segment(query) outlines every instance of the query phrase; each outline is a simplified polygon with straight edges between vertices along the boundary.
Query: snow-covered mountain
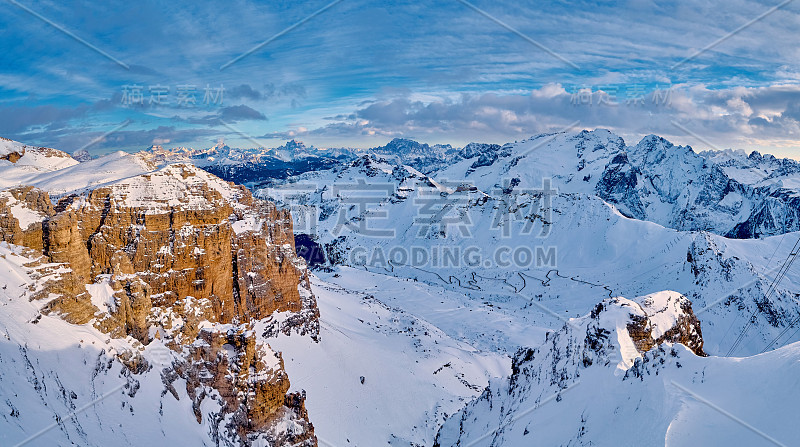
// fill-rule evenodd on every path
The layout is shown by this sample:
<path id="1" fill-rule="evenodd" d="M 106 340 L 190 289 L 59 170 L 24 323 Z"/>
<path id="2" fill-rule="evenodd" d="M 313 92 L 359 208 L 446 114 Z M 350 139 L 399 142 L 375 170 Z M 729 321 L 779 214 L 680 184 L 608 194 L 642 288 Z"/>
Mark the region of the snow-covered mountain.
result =
<path id="1" fill-rule="evenodd" d="M 438 144 L 430 145 L 426 143 L 421 143 L 413 140 L 400 138 L 395 138 L 385 145 L 366 150 L 365 152 L 397 163 L 412 166 L 420 169 L 424 172 L 430 172 L 444 166 L 449 162 L 459 159 L 460 155 L 460 149 L 454 148 L 450 145 L 444 145 Z M 358 151 L 357 155 L 363 155 L 363 151 Z"/>
<path id="2" fill-rule="evenodd" d="M 0 188 L 21 184 L 21 182 L 28 182 L 31 178 L 41 175 L 45 175 L 80 163 L 65 152 L 56 149 L 30 146 L 15 141 L 2 138 L 0 142 Z"/>
<path id="3" fill-rule="evenodd" d="M 431 145 L 407 139 L 396 138 L 385 145 L 368 149 L 348 148 L 328 148 L 324 149 L 306 146 L 302 141 L 290 140 L 281 146 L 273 148 L 232 148 L 221 142 L 214 146 L 206 149 L 198 149 L 182 147 L 167 149 L 157 144 L 137 153 L 144 159 L 159 166 L 171 163 L 191 163 L 227 180 L 257 188 L 280 182 L 289 177 L 311 171 L 325 170 L 365 155 L 371 155 L 397 163 L 416 167 L 427 173 L 440 169 L 455 161 L 461 160 L 500 146 L 480 143 L 471 143 L 461 149 L 439 144 Z M 78 154 L 81 162 L 90 158 Z"/>
<path id="4" fill-rule="evenodd" d="M 626 216 L 649 221 L 680 230 L 707 231 L 732 238 L 756 238 L 800 230 L 799 201 L 800 163 L 754 152 L 749 155 L 733 151 L 696 153 L 689 146 L 676 146 L 664 139 L 651 134 L 634 145 L 629 145 L 621 138 L 605 129 L 571 134 L 545 134 L 502 146 L 494 144 L 471 143 L 460 149 L 445 145 L 430 145 L 406 139 L 394 139 L 386 145 L 364 151 L 348 150 L 337 159 L 314 165 L 307 163 L 294 171 L 296 175 L 306 171 L 320 171 L 338 164 L 340 168 L 365 155 L 395 165 L 404 165 L 444 182 L 468 183 L 482 191 L 501 190 L 508 187 L 526 189 L 540 188 L 544 179 L 549 179 L 558 191 L 595 195 L 614 205 Z M 247 175 L 231 179 L 237 181 L 244 179 L 252 186 L 258 187 L 256 178 L 261 175 L 261 186 L 279 184 L 286 175 L 292 176 L 289 169 L 279 174 L 249 168 Z M 225 177 L 236 177 L 236 166 L 226 173 L 220 168 L 210 167 L 211 171 Z"/>
<path id="5" fill-rule="evenodd" d="M 572 319 L 559 330 L 549 333 L 545 343 L 535 348 L 522 349 L 514 355 L 511 377 L 493 382 L 480 397 L 449 418 L 437 435 L 435 446 L 662 445 L 787 445 L 800 435 L 800 429 L 794 424 L 783 424 L 779 415 L 793 412 L 787 406 L 799 396 L 792 378 L 798 373 L 798 344 L 789 346 L 767 355 L 740 359 L 703 356 L 702 337 L 688 300 L 673 292 L 662 292 L 630 300 L 623 298 L 606 299 L 586 316 Z"/>
<path id="6" fill-rule="evenodd" d="M 756 238 L 800 230 L 800 201 L 800 162 L 754 152 L 749 155 L 733 150 L 697 153 L 687 146 L 676 146 L 661 137 L 649 135 L 635 145 L 629 145 L 621 138 L 605 129 L 571 134 L 542 134 L 523 141 L 504 145 L 471 143 L 460 149 L 447 145 L 433 145 L 397 138 L 382 146 L 369 149 L 316 149 L 294 139 L 277 148 L 233 149 L 222 143 L 206 149 L 152 147 L 139 153 L 143 159 L 160 166 L 177 162 L 192 163 L 226 180 L 259 188 L 282 183 L 287 177 L 344 166 L 365 155 L 396 165 L 405 165 L 443 181 L 466 182 L 484 191 L 507 188 L 539 188 L 545 178 L 559 191 L 595 195 L 615 205 L 623 215 L 681 230 L 708 231 L 732 238 Z"/>
<path id="7" fill-rule="evenodd" d="M 736 353 L 757 354 L 771 338 L 784 331 L 800 312 L 794 294 L 800 277 L 790 272 L 768 301 L 764 299 L 778 265 L 790 253 L 795 236 L 784 244 L 784 236 L 743 240 L 731 239 L 705 232 L 681 231 L 622 215 L 617 208 L 592 193 L 556 193 L 510 185 L 498 189 L 483 176 L 487 190 L 478 189 L 473 183 L 439 180 L 411 168 L 366 156 L 340 168 L 303 174 L 282 186 L 256 192 L 292 210 L 296 234 L 310 235 L 297 241 L 301 255 L 317 254 L 329 264 L 348 265 L 443 286 L 464 293 L 477 304 L 489 297 L 516 303 L 504 312 L 524 326 L 534 317 L 546 327 L 561 321 L 553 316 L 530 307 L 532 299 L 559 313 L 586 314 L 601 296 L 638 296 L 663 290 L 678 290 L 704 311 L 698 315 L 705 326 L 710 353 L 723 354 L 732 346 L 736 332 L 748 325 L 749 336 Z M 510 344 L 494 344 L 489 347 L 513 351 L 526 342 L 518 340 Z M 498 329 L 498 337 L 509 338 L 511 331 Z M 755 324 L 746 323 L 752 314 Z"/>
<path id="8" fill-rule="evenodd" d="M 255 174 L 246 181 L 254 193 L 209 174 L 213 165 L 241 166 L 247 156 L 222 144 L 208 150 L 152 148 L 148 153 L 118 153 L 85 162 L 25 163 L 23 153 L 0 161 L 0 229 L 0 277 L 10 277 L 1 299 L 11 312 L 0 312 L 7 343 L 0 342 L 0 377 L 20 390 L 0 395 L 11 402 L 3 440 L 21 441 L 40 430 L 37 420 L 63 421 L 40 436 L 49 443 L 98 445 L 108 438 L 132 445 L 160 439 L 223 445 L 437 445 L 441 446 L 787 444 L 800 435 L 792 422 L 800 344 L 800 275 L 790 267 L 800 245 L 794 194 L 797 162 L 732 151 L 699 154 L 651 135 L 631 147 L 610 131 L 598 131 L 544 135 L 504 146 L 472 143 L 461 149 L 396 139 L 382 148 L 338 154 L 299 173 Z M 254 166 L 284 158 L 297 162 L 307 157 L 300 142 L 289 142 L 280 153 L 264 153 Z M 83 350 L 65 363 L 71 373 L 62 372 L 57 359 L 74 345 Z M 112 390 L 119 377 L 126 395 L 92 402 Z"/>
<path id="9" fill-rule="evenodd" d="M 595 195 L 615 205 L 624 215 L 681 230 L 708 231 L 735 238 L 754 238 L 799 230 L 796 200 L 800 166 L 795 160 L 779 159 L 754 153 L 746 157 L 742 154 L 695 153 L 689 146 L 675 146 L 663 138 L 651 135 L 632 146 L 611 132 L 597 130 L 571 134 L 539 135 L 528 140 L 481 152 L 435 173 L 436 178 L 469 181 L 484 191 L 503 188 L 505 183 L 514 183 L 516 188 L 540 188 L 545 177 L 551 179 L 553 187 L 560 191 Z"/>
<path id="10" fill-rule="evenodd" d="M 207 149 L 197 149 L 182 147 L 166 149 L 162 146 L 153 146 L 136 154 L 156 165 L 161 166 L 172 163 L 191 163 L 228 181 L 254 186 L 258 186 L 276 179 L 280 180 L 292 175 L 296 175 L 311 170 L 327 169 L 339 161 L 352 158 L 351 152 L 345 149 L 318 149 L 314 147 L 308 147 L 300 141 L 292 140 L 279 147 L 273 148 L 232 148 L 221 142 Z"/>
<path id="11" fill-rule="evenodd" d="M 793 185 L 796 162 L 757 155 L 697 153 L 650 135 L 633 147 L 606 130 L 573 134 L 544 135 L 505 146 L 470 145 L 446 165 L 429 167 L 403 165 L 394 158 L 368 155 L 325 171 L 308 172 L 256 193 L 292 209 L 300 254 L 317 261 L 326 280 L 351 288 L 361 287 L 388 305 L 409 310 L 452 336 L 482 350 L 507 353 L 512 359 L 512 375 L 493 381 L 480 398 L 447 419 L 437 437 L 437 445 L 626 445 L 633 439 L 639 444 L 689 445 L 696 437 L 707 441 L 747 439 L 754 446 L 765 439 L 752 431 L 730 430 L 724 437 L 717 432 L 730 421 L 695 397 L 706 395 L 785 442 L 797 436 L 791 427 L 780 424 L 793 398 L 774 389 L 750 411 L 748 400 L 758 399 L 762 388 L 740 385 L 758 381 L 765 361 L 775 362 L 768 380 L 785 383 L 797 358 L 800 275 L 786 268 L 796 250 L 791 218 L 776 232 L 776 220 L 758 225 L 758 234 L 738 230 L 757 219 L 760 205 Z M 698 340 L 655 340 L 645 349 L 631 351 L 619 341 L 634 321 L 650 328 L 679 321 L 686 305 L 690 305 Z M 599 349 L 588 338 L 590 325 L 595 334 L 617 333 L 608 344 L 614 352 L 629 351 L 625 361 L 584 357 L 584 350 Z M 798 210 L 788 199 L 774 206 L 795 214 Z M 740 387 L 734 398 L 725 397 L 724 390 L 735 382 Z M 598 321 L 598 308 L 613 310 L 611 319 Z M 622 432 L 608 429 L 622 424 L 641 428 Z M 692 352 L 676 343 L 699 347 L 701 331 L 703 351 Z M 609 398 L 596 403 L 597 389 Z M 530 414 L 543 402 L 555 401 Z M 688 414 L 703 425 L 687 422 Z M 778 352 L 756 355 L 779 346 Z M 721 356 L 748 355 L 741 360 Z"/>

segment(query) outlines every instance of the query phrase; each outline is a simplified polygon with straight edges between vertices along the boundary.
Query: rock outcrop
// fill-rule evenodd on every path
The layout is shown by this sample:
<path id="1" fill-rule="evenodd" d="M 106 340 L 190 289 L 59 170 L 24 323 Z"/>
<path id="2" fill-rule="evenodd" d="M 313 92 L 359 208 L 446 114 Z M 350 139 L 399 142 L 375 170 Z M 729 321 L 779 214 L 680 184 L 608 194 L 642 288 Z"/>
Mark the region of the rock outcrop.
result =
<path id="1" fill-rule="evenodd" d="M 698 356 L 707 356 L 703 350 L 703 339 L 699 321 L 693 312 L 690 300 L 680 294 L 664 292 L 643 297 L 638 302 L 644 315 L 631 313 L 630 317 L 631 321 L 626 326 L 628 334 L 639 352 L 644 353 L 656 346 L 666 342 L 683 344 Z"/>
<path id="2" fill-rule="evenodd" d="M 43 250 L 43 220 L 54 214 L 53 206 L 47 193 L 29 186 L 23 186 L 0 191 L 0 240 L 38 250 Z"/>
<path id="3" fill-rule="evenodd" d="M 244 446 L 262 438 L 273 444 L 317 445 L 300 394 L 287 394 L 289 385 L 280 356 L 259 342 L 253 331 L 255 321 L 264 321 L 265 335 L 294 332 L 317 338 L 318 314 L 304 262 L 295 253 L 291 216 L 268 201 L 254 199 L 246 188 L 227 183 L 191 165 L 170 165 L 161 170 L 115 182 L 78 195 L 63 196 L 54 205 L 47 192 L 27 186 L 0 191 L 0 240 L 41 251 L 42 276 L 58 271 L 34 297 L 43 300 L 42 312 L 56 313 L 71 323 L 90 324 L 116 338 L 132 337 L 145 346 L 156 340 L 171 350 L 174 363 L 164 371 L 168 388 L 176 378 L 183 378 L 201 423 L 200 402 L 213 395 L 220 405 L 218 413 L 208 424 L 211 430 L 220 430 L 219 439 L 239 439 Z M 146 369 L 136 353 L 128 353 L 123 363 L 132 365 L 134 373 Z"/>
<path id="4" fill-rule="evenodd" d="M 541 413 L 530 415 L 540 405 L 552 400 L 561 401 L 562 394 L 577 386 L 594 386 L 602 409 L 610 413 L 624 412 L 627 407 L 641 404 L 635 397 L 602 407 L 613 393 L 607 390 L 619 390 L 663 373 L 666 368 L 681 369 L 682 356 L 705 356 L 699 322 L 692 311 L 690 300 L 676 292 L 663 291 L 632 299 L 619 297 L 602 300 L 587 316 L 572 319 L 558 331 L 548 333 L 544 344 L 531 348 L 522 348 L 512 357 L 512 373 L 509 378 L 490 383 L 481 396 L 447 419 L 437 434 L 435 446 L 471 445 L 481 442 L 486 445 L 566 445 L 574 442 L 547 440 L 542 426 L 536 432 L 532 426 Z M 584 400 L 575 406 L 579 423 L 576 437 L 576 445 L 584 445 L 581 439 L 589 404 Z M 676 343 L 684 344 L 689 350 L 679 348 Z M 516 444 L 507 440 L 516 439 Z"/>
<path id="5" fill-rule="evenodd" d="M 16 163 L 25 153 L 25 146 L 19 144 L 19 147 L 14 147 L 7 150 L 0 150 L 0 160 L 6 160 L 12 163 Z M 0 137 L 0 143 L 4 143 L 10 146 L 14 146 L 15 141 Z"/>
<path id="6" fill-rule="evenodd" d="M 256 334 L 248 327 L 226 327 L 222 325 L 201 330 L 196 341 L 183 348 L 184 352 L 180 359 L 162 371 L 162 379 L 169 389 L 174 390 L 174 382 L 179 378 L 183 380 L 199 424 L 205 418 L 200 408 L 205 399 L 217 400 L 220 410 L 208 416 L 219 439 L 236 437 L 253 441 L 260 437 L 267 441 L 267 445 L 282 445 L 315 446 L 316 442 L 304 405 L 304 394 L 288 393 L 290 383 L 284 370 L 282 357 L 267 346 L 256 341 Z M 294 423 L 285 424 L 277 430 L 270 430 L 278 422 L 285 419 Z"/>
<path id="7" fill-rule="evenodd" d="M 145 283 L 137 286 L 138 294 L 151 300 L 153 306 L 166 309 L 182 305 L 187 298 L 210 306 L 202 315 L 213 322 L 235 323 L 268 317 L 275 312 L 300 312 L 312 304 L 301 298 L 298 287 L 309 289 L 305 266 L 295 253 L 291 216 L 287 212 L 279 210 L 270 202 L 254 199 L 245 188 L 226 183 L 192 166 L 172 165 L 161 170 L 93 190 L 85 195 L 64 197 L 54 207 L 46 193 L 28 186 L 0 192 L 0 236 L 2 240 L 40 250 L 53 262 L 69 264 L 75 275 L 86 283 L 93 283 L 101 275 L 110 275 L 117 282 L 132 275 Z M 130 294 L 129 287 L 118 286 L 120 300 Z"/>

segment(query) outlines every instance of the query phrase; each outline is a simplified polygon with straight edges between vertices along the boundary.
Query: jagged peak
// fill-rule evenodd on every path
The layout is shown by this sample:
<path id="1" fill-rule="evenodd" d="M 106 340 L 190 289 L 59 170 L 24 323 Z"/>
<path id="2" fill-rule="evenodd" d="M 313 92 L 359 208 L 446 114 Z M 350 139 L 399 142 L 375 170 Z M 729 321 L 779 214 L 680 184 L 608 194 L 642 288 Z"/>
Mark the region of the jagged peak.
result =
<path id="1" fill-rule="evenodd" d="M 421 143 L 411 139 L 401 138 L 395 138 L 385 145 L 385 146 L 374 148 L 375 151 L 383 151 L 394 154 L 401 155 L 429 155 L 425 153 L 430 150 L 430 146 L 426 143 Z"/>
<path id="2" fill-rule="evenodd" d="M 294 139 L 287 141 L 282 147 L 288 150 L 303 150 L 307 148 L 305 144 L 301 141 Z"/>
<path id="3" fill-rule="evenodd" d="M 702 334 L 699 321 L 693 313 L 690 300 L 678 292 L 672 291 L 661 291 L 630 299 L 620 297 L 608 298 L 599 303 L 589 315 L 572 320 L 580 326 L 587 328 L 587 334 L 602 332 L 610 334 L 610 338 L 621 355 L 620 367 L 626 369 L 633 365 L 635 360 L 654 347 L 666 342 L 684 344 L 697 355 L 704 356 Z"/>
<path id="4" fill-rule="evenodd" d="M 666 150 L 675 147 L 673 143 L 666 139 L 660 136 L 653 134 L 649 134 L 641 139 L 640 142 L 635 146 L 647 150 Z"/>
<path id="5" fill-rule="evenodd" d="M 608 129 L 604 128 L 596 128 L 592 130 L 585 129 L 578 133 L 577 136 L 583 138 L 593 137 L 610 138 L 618 138 L 618 135 Z"/>
<path id="6" fill-rule="evenodd" d="M 473 158 L 487 152 L 493 152 L 498 150 L 502 147 L 497 144 L 471 142 L 466 145 L 459 151 L 459 155 L 461 158 L 468 159 Z"/>
<path id="7" fill-rule="evenodd" d="M 78 161 L 79 162 L 83 162 L 91 160 L 93 158 L 89 152 L 85 149 L 81 149 L 72 153 L 72 158 Z"/>

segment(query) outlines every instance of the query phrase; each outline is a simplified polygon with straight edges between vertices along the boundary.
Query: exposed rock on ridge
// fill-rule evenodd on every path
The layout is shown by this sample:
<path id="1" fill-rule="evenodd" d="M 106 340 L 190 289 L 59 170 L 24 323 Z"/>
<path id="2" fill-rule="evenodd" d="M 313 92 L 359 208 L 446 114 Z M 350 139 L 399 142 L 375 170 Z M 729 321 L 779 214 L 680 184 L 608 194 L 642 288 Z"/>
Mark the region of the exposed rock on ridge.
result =
<path id="1" fill-rule="evenodd" d="M 647 374 L 645 363 L 654 365 L 652 369 L 671 367 L 681 368 L 679 364 L 670 364 L 666 359 L 678 356 L 677 350 L 669 344 L 682 343 L 696 355 L 705 356 L 699 323 L 691 308 L 690 300 L 676 292 L 664 291 L 629 300 L 621 297 L 605 299 L 596 306 L 589 315 L 571 320 L 561 330 L 547 334 L 545 343 L 535 348 L 521 348 L 512 359 L 512 374 L 508 379 L 489 385 L 480 397 L 449 418 L 437 434 L 435 446 L 448 446 L 474 444 L 479 440 L 485 441 L 486 445 L 502 445 L 506 429 L 511 430 L 516 420 L 528 415 L 537 403 L 560 398 L 559 394 L 583 381 L 592 383 L 600 377 L 613 382 L 641 379 L 643 374 Z M 537 434 L 532 434 L 530 443 L 535 444 Z"/>

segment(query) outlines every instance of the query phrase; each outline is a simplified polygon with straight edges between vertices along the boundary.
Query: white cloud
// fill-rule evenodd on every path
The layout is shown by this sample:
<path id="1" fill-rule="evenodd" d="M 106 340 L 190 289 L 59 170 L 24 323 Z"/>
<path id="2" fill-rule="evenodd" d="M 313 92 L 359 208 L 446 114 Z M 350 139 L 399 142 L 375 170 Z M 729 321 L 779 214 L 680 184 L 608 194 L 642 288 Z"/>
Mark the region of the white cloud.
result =
<path id="1" fill-rule="evenodd" d="M 784 152 L 787 147 L 800 148 L 799 122 L 800 118 L 800 85 L 781 84 L 767 87 L 712 89 L 702 86 L 677 86 L 670 90 L 639 92 L 643 97 L 630 96 L 627 92 L 630 86 L 618 86 L 600 91 L 596 89 L 584 89 L 582 94 L 570 94 L 558 83 L 546 85 L 527 94 L 499 94 L 463 95 L 456 101 L 450 95 L 424 102 L 402 97 L 372 102 L 344 116 L 358 118 L 343 120 L 303 133 L 307 135 L 357 136 L 366 134 L 397 135 L 443 139 L 458 143 L 474 140 L 503 142 L 565 127 L 578 120 L 583 128 L 604 127 L 629 136 L 657 133 L 705 149 L 705 143 L 696 140 L 692 134 L 696 134 L 720 147 L 767 148 L 774 147 Z M 691 130 L 688 134 L 682 128 Z"/>

